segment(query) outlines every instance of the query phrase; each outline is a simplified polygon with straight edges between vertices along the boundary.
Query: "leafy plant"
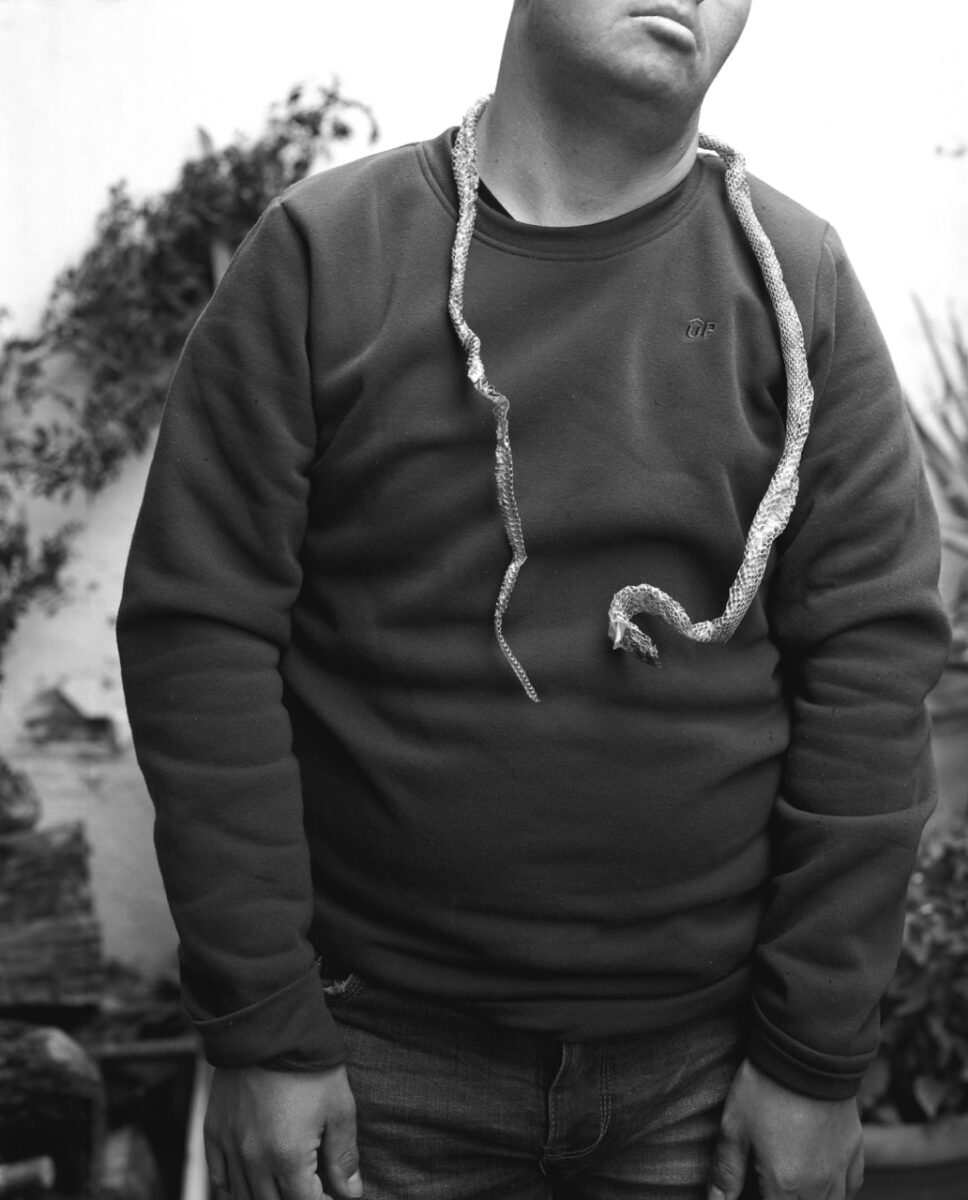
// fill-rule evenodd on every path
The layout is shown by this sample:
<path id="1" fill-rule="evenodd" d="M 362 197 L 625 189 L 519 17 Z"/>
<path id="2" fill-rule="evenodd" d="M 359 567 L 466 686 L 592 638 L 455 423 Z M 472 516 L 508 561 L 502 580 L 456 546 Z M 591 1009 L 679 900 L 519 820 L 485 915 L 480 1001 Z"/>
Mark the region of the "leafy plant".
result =
<path id="1" fill-rule="evenodd" d="M 923 412 L 915 405 L 909 405 L 919 434 L 927 469 L 936 486 L 940 506 L 942 542 L 947 554 L 947 563 L 942 579 L 942 591 L 953 627 L 953 642 L 949 665 L 968 670 L 968 341 L 964 328 L 953 313 L 949 318 L 946 346 L 921 303 L 915 298 L 916 309 L 937 373 L 939 387 L 936 396 Z"/>
<path id="2" fill-rule="evenodd" d="M 31 546 L 26 519 L 21 510 L 4 511 L 2 497 L 7 488 L 0 486 L 0 655 L 20 617 L 29 605 L 38 598 L 54 599 L 59 590 L 59 577 L 68 553 L 67 544 L 71 530 L 68 526 L 58 534 L 43 540 L 38 548 Z"/>
<path id="3" fill-rule="evenodd" d="M 909 891 L 901 957 L 894 977 L 882 1005 L 882 1049 L 868 1072 L 860 1098 L 863 1117 L 876 1123 L 920 1123 L 947 1115 L 968 1113 L 968 821 L 963 819 L 949 827 L 939 827 L 925 835 Z"/>
<path id="4" fill-rule="evenodd" d="M 30 495 L 66 499 L 78 488 L 93 494 L 114 478 L 127 455 L 144 450 L 160 415 L 167 381 L 184 340 L 235 248 L 272 198 L 328 157 L 332 144 L 353 136 L 359 120 L 372 142 L 378 131 L 367 107 L 342 97 L 336 85 L 308 93 L 299 86 L 271 110 L 263 133 L 252 141 L 240 136 L 221 150 L 200 130 L 201 152 L 184 164 L 174 188 L 159 195 L 136 201 L 123 181 L 110 188 L 107 206 L 97 220 L 94 241 L 80 259 L 57 278 L 35 336 L 8 339 L 0 351 L 0 655 L 22 613 L 37 598 L 57 597 L 73 526 L 39 542 L 31 537 L 24 500 Z"/>
<path id="5" fill-rule="evenodd" d="M 29 606 L 39 600 L 55 601 L 61 593 L 61 571 L 68 555 L 68 541 L 73 527 L 66 524 L 59 533 L 42 540 L 38 546 L 33 545 L 23 511 L 17 504 L 11 486 L 0 478 L 0 684 L 3 679 L 2 662 L 3 652 L 19 619 Z M 40 812 L 28 779 L 11 769 L 0 754 L 0 835 L 32 825 Z"/>
<path id="6" fill-rule="evenodd" d="M 272 108 L 265 131 L 253 141 L 241 137 L 220 151 L 202 131 L 200 154 L 184 164 L 175 187 L 161 195 L 137 202 L 122 181 L 110 190 L 107 207 L 97 220 L 95 240 L 79 262 L 59 275 L 35 337 L 9 340 L 0 359 L 0 393 L 16 404 L 21 420 L 4 422 L 0 447 L 7 470 L 44 496 L 65 496 L 78 486 L 93 493 L 114 477 L 127 454 L 143 450 L 159 417 L 168 377 L 181 346 L 230 256 L 271 199 L 327 157 L 331 144 L 353 135 L 352 116 L 363 119 L 371 141 L 377 130 L 368 108 L 343 98 L 334 85 L 308 97 L 297 86 L 283 104 Z"/>

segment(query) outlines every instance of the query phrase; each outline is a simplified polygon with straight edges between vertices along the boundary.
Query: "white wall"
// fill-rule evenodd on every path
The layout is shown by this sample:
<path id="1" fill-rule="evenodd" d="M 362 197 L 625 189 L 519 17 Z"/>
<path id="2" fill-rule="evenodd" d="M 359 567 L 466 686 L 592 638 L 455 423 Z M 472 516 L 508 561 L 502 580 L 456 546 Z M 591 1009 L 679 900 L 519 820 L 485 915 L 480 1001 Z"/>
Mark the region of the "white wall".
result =
<path id="1" fill-rule="evenodd" d="M 930 5 L 906 5 L 894 0 L 873 4 L 850 0 L 755 0 L 748 31 L 709 99 L 704 124 L 743 146 L 752 170 L 832 221 L 841 234 L 884 329 L 905 385 L 917 396 L 933 381 L 911 303 L 912 293 L 922 296 L 931 312 L 943 315 L 951 302 L 968 318 L 968 147 L 968 80 L 964 48 L 968 41 L 968 7 L 960 0 L 938 0 Z"/>

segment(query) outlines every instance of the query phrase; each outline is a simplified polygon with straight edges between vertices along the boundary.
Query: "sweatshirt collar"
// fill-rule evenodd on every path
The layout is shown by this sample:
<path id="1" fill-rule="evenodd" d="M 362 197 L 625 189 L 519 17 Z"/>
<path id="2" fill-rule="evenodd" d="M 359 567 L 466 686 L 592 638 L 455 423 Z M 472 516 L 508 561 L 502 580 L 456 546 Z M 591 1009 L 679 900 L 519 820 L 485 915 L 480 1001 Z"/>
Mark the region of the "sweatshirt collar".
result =
<path id="1" fill-rule="evenodd" d="M 508 251 L 539 258 L 578 260 L 593 260 L 624 252 L 658 237 L 677 224 L 699 199 L 703 172 L 711 168 L 700 156 L 687 177 L 670 191 L 648 204 L 604 221 L 574 226 L 541 226 L 519 221 L 487 205 L 480 205 L 475 228 L 474 239 Z M 417 147 L 433 188 L 453 219 L 457 219 L 458 201 L 452 166 L 452 149 L 457 129 L 450 128 L 431 141 Z"/>

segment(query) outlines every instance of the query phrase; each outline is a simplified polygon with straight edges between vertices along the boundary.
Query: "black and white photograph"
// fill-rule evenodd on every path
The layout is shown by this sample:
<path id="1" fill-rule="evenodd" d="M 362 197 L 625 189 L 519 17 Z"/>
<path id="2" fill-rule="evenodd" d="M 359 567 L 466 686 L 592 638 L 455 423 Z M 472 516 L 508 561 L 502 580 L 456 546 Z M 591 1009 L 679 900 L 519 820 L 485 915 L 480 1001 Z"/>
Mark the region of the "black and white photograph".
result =
<path id="1" fill-rule="evenodd" d="M 968 8 L 777 0 L 342 0 L 0 0 L 0 1200 L 968 1200 Z"/>

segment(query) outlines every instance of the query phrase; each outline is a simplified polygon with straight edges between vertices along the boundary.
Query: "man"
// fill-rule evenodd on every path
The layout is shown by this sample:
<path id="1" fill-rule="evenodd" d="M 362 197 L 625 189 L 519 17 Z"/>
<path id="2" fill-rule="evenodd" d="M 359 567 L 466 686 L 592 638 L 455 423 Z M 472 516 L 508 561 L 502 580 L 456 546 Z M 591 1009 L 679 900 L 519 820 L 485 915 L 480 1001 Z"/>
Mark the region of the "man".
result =
<path id="1" fill-rule="evenodd" d="M 857 1191 L 863 1162 L 854 1096 L 877 1041 L 877 1003 L 893 969 L 908 871 L 933 796 L 923 701 L 946 655 L 947 629 L 936 598 L 936 527 L 896 381 L 871 315 L 835 236 L 824 223 L 754 180 L 751 206 L 741 162 L 722 145 L 697 155 L 699 104 L 745 26 L 750 0 L 514 0 L 496 92 L 453 133 L 337 169 L 300 185 L 271 207 L 240 252 L 189 342 L 176 373 L 131 557 L 119 633 L 138 752 L 158 810 L 157 846 L 181 939 L 185 1000 L 216 1066 L 206 1131 L 212 1181 L 236 1200 L 308 1200 L 319 1195 L 464 1198 L 738 1196 L 747 1181 L 767 1197 L 841 1198 Z"/>

